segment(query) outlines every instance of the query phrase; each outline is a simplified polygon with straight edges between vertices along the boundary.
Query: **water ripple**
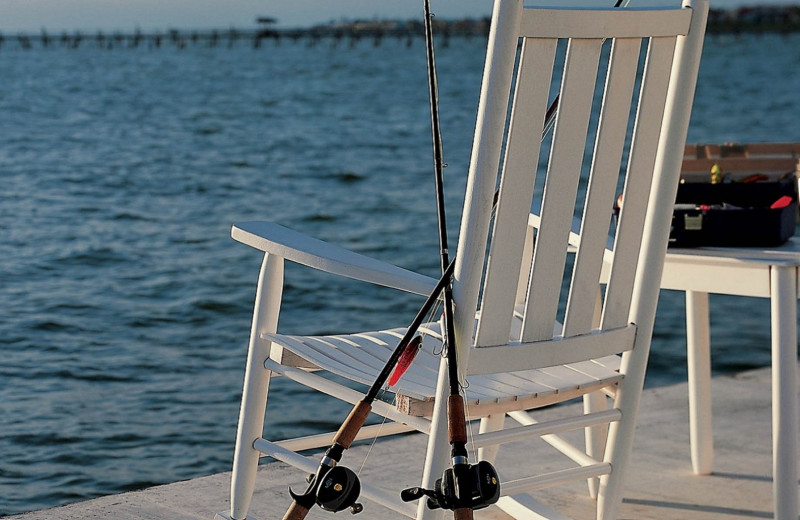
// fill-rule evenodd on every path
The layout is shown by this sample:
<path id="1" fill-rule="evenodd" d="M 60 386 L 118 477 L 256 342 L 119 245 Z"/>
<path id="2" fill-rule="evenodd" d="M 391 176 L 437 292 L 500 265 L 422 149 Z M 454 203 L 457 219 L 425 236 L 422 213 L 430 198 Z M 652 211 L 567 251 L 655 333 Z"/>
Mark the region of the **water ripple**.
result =
<path id="1" fill-rule="evenodd" d="M 337 49 L 289 44 L 278 47 L 99 52 L 93 48 L 2 51 L 0 96 L 0 230 L 0 381 L 0 516 L 229 470 L 260 253 L 229 238 L 234 221 L 266 219 L 431 276 L 438 272 L 435 202 L 432 187 L 427 89 L 423 49 L 387 40 L 384 45 Z M 707 39 L 690 134 L 690 141 L 800 141 L 795 121 L 800 49 L 797 34 L 782 38 L 767 35 Z M 421 299 L 287 265 L 281 328 L 299 333 L 341 332 L 344 327 L 371 329 L 396 325 L 412 318 Z M 454 237 L 465 184 L 485 40 L 456 41 L 438 54 L 448 213 Z M 769 364 L 768 302 L 760 300 L 711 298 L 714 372 L 726 372 Z M 335 429 L 349 409 L 279 378 L 271 390 L 267 434 L 275 439 Z M 680 293 L 662 294 L 647 384 L 664 384 L 685 379 L 684 306 Z"/>

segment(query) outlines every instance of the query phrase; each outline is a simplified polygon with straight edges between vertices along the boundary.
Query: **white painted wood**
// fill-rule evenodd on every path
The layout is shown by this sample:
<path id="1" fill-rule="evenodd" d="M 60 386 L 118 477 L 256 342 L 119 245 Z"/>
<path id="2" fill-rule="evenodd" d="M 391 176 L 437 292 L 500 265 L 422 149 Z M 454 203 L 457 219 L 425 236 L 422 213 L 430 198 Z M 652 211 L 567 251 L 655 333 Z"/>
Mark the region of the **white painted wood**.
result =
<path id="1" fill-rule="evenodd" d="M 597 426 L 587 427 L 584 431 L 586 454 L 596 460 L 602 460 L 608 438 L 608 429 L 607 425 L 595 425 Z M 584 414 L 590 414 L 602 412 L 608 409 L 608 397 L 613 397 L 613 392 L 607 392 L 608 388 L 603 391 L 593 392 L 583 396 Z M 601 318 L 603 301 L 602 291 L 598 289 L 595 299 L 595 310 L 593 320 L 594 327 L 598 327 Z M 599 490 L 600 483 L 598 478 L 592 478 L 587 481 L 590 497 L 596 500 Z"/>
<path id="2" fill-rule="evenodd" d="M 633 430 L 646 366 L 671 213 L 701 47 L 707 3 L 701 0 L 695 10 L 535 10 L 524 16 L 521 0 L 495 0 L 454 276 L 456 341 L 468 416 L 483 419 L 475 443 L 482 456 L 493 459 L 500 444 L 536 434 L 578 467 L 504 483 L 502 493 L 512 495 L 570 481 L 599 478 L 598 519 L 614 519 L 622 494 L 621 484 L 632 448 Z M 259 349 L 249 363 L 248 372 L 267 374 L 247 383 L 237 451 L 248 454 L 241 467 L 253 465 L 253 432 L 258 432 L 256 446 L 307 468 L 309 462 L 292 451 L 329 442 L 329 434 L 287 441 L 288 450 L 260 437 L 270 373 L 276 374 L 346 402 L 357 403 L 363 394 L 339 379 L 371 386 L 406 329 L 311 337 L 279 333 L 271 320 L 269 326 L 253 328 L 253 342 Z M 384 433 L 415 429 L 429 434 L 421 485 L 431 488 L 449 462 L 446 430 L 447 362 L 443 357 L 440 323 L 425 324 L 422 349 L 394 392 L 394 403 L 375 400 L 372 411 L 394 422 Z M 425 295 L 436 281 L 302 235 L 271 223 L 251 222 L 234 225 L 233 238 L 266 252 L 274 271 L 284 259 L 343 276 Z M 529 411 L 596 392 L 579 416 L 538 424 Z M 615 239 L 608 237 L 611 208 L 622 163 L 627 164 L 626 198 Z M 642 37 L 648 38 L 648 55 L 637 103 L 631 149 L 625 149 Z M 236 470 L 234 487 L 235 518 L 245 518 L 252 490 L 248 471 Z M 560 93 L 554 133 L 549 151 L 540 146 L 549 93 L 558 86 Z M 519 518 L 560 517 L 555 513 L 516 496 L 502 501 Z M 259 294 L 269 294 L 269 315 L 276 323 L 280 297 L 279 276 L 259 281 Z M 580 447 L 557 435 L 563 430 L 591 428 L 587 448 Z M 534 188 L 540 154 L 548 154 L 541 205 Z M 424 520 L 443 516 L 420 505 L 402 505 L 402 512 Z M 556 39 L 570 37 L 562 70 L 554 70 L 560 47 Z M 590 175 L 586 201 L 577 198 L 582 172 Z M 609 69 L 597 74 L 604 46 L 610 48 Z M 597 303 L 601 282 L 608 280 L 601 318 Z M 491 208 L 499 175 L 500 190 L 496 216 Z M 599 110 L 596 135 L 589 135 L 590 122 Z M 506 429 L 506 415 L 526 426 Z M 565 324 L 557 323 L 559 305 L 566 305 Z M 568 255 L 575 255 L 572 273 L 565 278 Z M 516 86 L 510 118 L 507 122 L 512 83 Z M 614 407 L 605 410 L 605 395 L 614 397 Z M 372 493 L 379 502 L 398 502 Z M 541 207 L 540 215 L 530 215 L 532 206 Z M 573 286 L 561 294 L 565 279 Z M 605 450 L 601 443 L 609 424 Z M 524 34 L 520 57 L 517 45 Z"/>
<path id="3" fill-rule="evenodd" d="M 619 373 L 621 364 L 621 356 L 613 355 L 605 357 L 593 359 L 589 361 L 576 364 L 571 364 L 567 366 L 577 372 L 585 374 L 589 377 L 597 379 L 603 379 L 610 371 Z"/>
<path id="4" fill-rule="evenodd" d="M 680 255 L 681 257 L 696 256 L 704 257 L 703 262 L 715 259 L 728 259 L 734 261 L 754 263 L 762 262 L 771 265 L 796 265 L 798 256 L 800 252 L 800 236 L 793 236 L 780 246 L 766 248 L 756 247 L 739 248 L 723 247 L 707 247 L 686 249 L 676 248 L 670 248 L 670 255 Z"/>
<path id="5" fill-rule="evenodd" d="M 688 374 L 691 460 L 694 473 L 700 475 L 707 475 L 711 473 L 713 465 L 713 447 L 711 389 L 710 331 L 709 322 L 709 305 L 708 294 L 692 291 L 685 291 L 686 309 L 687 359 Z"/>
<path id="6" fill-rule="evenodd" d="M 543 423 L 530 422 L 528 426 L 509 428 L 499 431 L 493 431 L 479 434 L 473 441 L 475 447 L 480 448 L 497 444 L 513 442 L 533 437 L 539 437 L 551 434 L 565 432 L 618 420 L 622 417 L 618 410 L 609 410 L 603 413 L 564 418 Z"/>
<path id="7" fill-rule="evenodd" d="M 470 363 L 469 374 L 482 374 L 512 372 L 522 367 L 541 368 L 552 367 L 580 362 L 588 357 L 602 357 L 623 352 L 633 347 L 637 327 L 630 325 L 629 326 L 604 332 L 599 331 L 576 336 L 555 338 L 549 341 L 533 342 L 481 348 L 474 351 L 471 356 L 475 358 L 475 363 Z"/>
<path id="8" fill-rule="evenodd" d="M 646 38 L 652 36 L 673 36 L 687 33 L 692 14 L 682 9 L 658 10 L 629 8 L 621 9 L 557 9 L 529 10 L 524 13 L 520 31 L 523 36 L 547 38 Z"/>
<path id="9" fill-rule="evenodd" d="M 666 258 L 661 284 L 663 289 L 688 290 L 718 294 L 732 294 L 755 297 L 769 298 L 770 264 L 761 261 L 751 262 L 731 258 L 717 257 L 712 253 L 706 256 L 698 255 L 684 255 L 683 250 L 677 251 L 670 250 Z M 730 285 L 729 280 L 737 280 L 735 286 Z"/>
<path id="10" fill-rule="evenodd" d="M 593 425 L 587 426 L 584 431 L 586 455 L 593 460 L 602 460 L 604 455 L 605 446 L 607 441 L 607 424 Z M 584 413 L 588 415 L 601 413 L 607 411 L 607 396 L 602 392 L 593 392 L 583 395 Z M 590 497 L 596 499 L 599 492 L 599 479 L 593 478 L 587 481 Z M 617 409 L 612 409 L 613 412 L 620 413 Z"/>
<path id="11" fill-rule="evenodd" d="M 303 451 L 316 448 L 326 448 L 331 446 L 337 432 L 330 432 L 328 433 L 312 435 L 274 442 L 279 446 L 285 449 L 293 451 Z M 376 438 L 414 431 L 414 428 L 406 424 L 394 422 L 382 423 L 362 427 L 354 439 L 355 441 L 372 440 Z"/>
<path id="12" fill-rule="evenodd" d="M 506 417 L 505 413 L 497 413 L 499 414 L 490 415 L 481 418 L 480 423 L 478 436 L 474 438 L 471 444 L 472 449 L 478 448 L 478 460 L 484 460 L 494 464 L 499 450 L 499 444 L 476 443 L 476 439 L 485 440 L 488 434 L 492 432 L 497 432 L 504 429 Z"/>
<path id="13" fill-rule="evenodd" d="M 594 154 L 581 224 L 580 241 L 577 251 L 564 323 L 564 334 L 568 336 L 587 333 L 594 323 L 596 296 L 604 254 L 604 245 L 608 236 L 611 216 L 608 208 L 613 207 L 625 140 L 641 42 L 637 40 L 614 40 L 609 63 L 601 112 L 594 148 Z"/>
<path id="14" fill-rule="evenodd" d="M 355 366 L 348 364 L 346 360 L 340 360 L 335 356 L 324 353 L 310 347 L 310 344 L 302 337 L 296 337 L 281 335 L 272 335 L 267 336 L 271 341 L 280 343 L 286 348 L 310 361 L 319 367 L 323 367 L 327 370 L 335 374 L 360 383 L 364 385 L 370 385 L 369 372 L 364 371 L 363 366 Z"/>
<path id="15" fill-rule="evenodd" d="M 281 301 L 284 269 L 283 259 L 266 253 L 263 259 L 259 276 L 250 335 L 242 401 L 240 410 L 231 481 L 231 506 L 230 513 L 233 518 L 241 519 L 246 517 L 253 493 L 259 456 L 252 446 L 253 441 L 262 436 L 270 372 L 264 369 L 263 363 L 270 355 L 270 342 L 262 339 L 260 335 L 276 330 Z"/>
<path id="16" fill-rule="evenodd" d="M 614 265 L 608 285 L 605 308 L 602 320 L 602 327 L 615 327 L 627 322 L 636 273 L 637 260 L 644 226 L 644 217 L 650 192 L 661 128 L 657 123 L 663 120 L 670 71 L 671 53 L 674 49 L 674 39 L 652 39 L 648 47 L 646 68 L 640 89 L 638 113 L 634 128 L 628 165 L 628 173 L 623 190 L 624 202 L 632 202 L 623 206 L 619 215 L 617 232 L 614 247 Z"/>
<path id="17" fill-rule="evenodd" d="M 549 89 L 556 49 L 556 40 L 525 39 L 522 46 L 516 91 L 510 121 L 508 141 L 495 218 L 482 300 L 482 314 L 477 333 L 476 346 L 505 344 L 509 339 L 509 331 L 514 309 L 519 277 L 512 275 L 520 271 L 523 258 L 527 225 L 525 217 L 530 211 L 536 174 L 538 168 L 540 147 L 536 141 L 531 144 L 531 136 L 541 136 L 548 105 Z"/>
<path id="18" fill-rule="evenodd" d="M 597 477 L 603 475 L 608 475 L 611 471 L 611 466 L 607 463 L 600 463 L 592 466 L 570 468 L 540 475 L 503 482 L 501 482 L 501 488 L 503 492 L 512 495 L 528 492 L 564 484 L 593 477 Z"/>
<path id="19" fill-rule="evenodd" d="M 774 518 L 792 520 L 798 517 L 798 398 L 797 341 L 797 304 L 798 276 L 796 267 L 776 266 L 772 268 L 771 287 L 771 342 L 773 389 L 772 402 L 773 468 L 774 494 Z"/>
<path id="20" fill-rule="evenodd" d="M 436 284 L 436 280 L 353 252 L 294 231 L 274 223 L 263 221 L 237 222 L 232 228 L 231 235 L 234 239 L 255 248 L 291 261 L 333 274 L 394 288 L 401 290 L 423 295 L 429 294 Z"/>
<path id="21" fill-rule="evenodd" d="M 567 441 L 559 435 L 555 433 L 549 433 L 540 438 L 546 442 L 579 465 L 584 467 L 589 466 L 596 465 L 599 461 L 589 454 L 583 449 L 578 448 L 572 443 Z M 578 424 L 584 424 L 588 427 L 596 427 L 620 420 L 622 416 L 619 410 L 614 409 L 605 411 L 583 415 L 584 420 L 578 419 Z M 527 427 L 531 427 L 541 424 L 533 418 L 530 413 L 523 411 L 509 412 L 509 416 L 519 423 Z M 596 476 L 590 478 L 593 480 Z"/>
<path id="22" fill-rule="evenodd" d="M 379 361 L 358 351 L 377 346 L 376 336 L 399 337 L 401 328 L 391 334 L 387 332 L 365 333 L 349 336 L 310 337 L 266 334 L 262 337 L 310 361 L 316 366 L 342 377 L 368 385 L 373 381 L 394 347 L 383 342 L 384 348 L 373 352 Z M 468 382 L 468 396 L 476 403 L 489 400 L 495 401 L 505 396 L 536 394 L 542 396 L 553 394 L 565 385 L 578 388 L 604 380 L 616 379 L 618 365 L 603 366 L 595 361 L 576 363 L 569 368 L 509 373 L 505 370 L 487 377 L 469 377 Z M 433 390 L 438 371 L 431 368 L 439 362 L 440 343 L 436 340 L 433 346 L 426 344 L 402 379 L 397 390 L 399 394 L 419 400 L 433 400 Z M 622 351 L 625 344 L 631 345 L 635 334 L 635 328 L 632 326 L 606 333 L 597 332 L 583 336 L 562 339 L 551 342 L 552 356 L 568 359 L 580 357 L 576 353 L 591 343 L 602 345 L 604 350 L 596 352 L 601 355 L 606 350 Z M 271 360 L 267 366 L 276 372 L 286 373 L 287 369 L 280 368 Z M 473 366 L 483 366 L 480 351 Z M 356 341 L 361 341 L 365 348 L 355 348 Z M 611 341 L 599 341 L 604 333 Z M 304 371 L 291 371 L 295 373 L 311 376 Z M 498 349 L 504 347 L 493 347 L 485 350 Z M 333 392 L 333 385 L 326 391 Z"/>
<path id="23" fill-rule="evenodd" d="M 530 274 L 530 270 L 532 263 L 534 244 L 534 226 L 531 226 L 529 218 L 526 230 L 523 253 L 521 261 L 521 266 L 517 285 L 515 303 L 515 309 L 518 308 L 522 309 L 527 296 L 527 290 Z M 512 330 L 511 338 L 521 338 L 521 331 Z M 520 319 L 522 314 L 520 313 Z"/>
<path id="24" fill-rule="evenodd" d="M 434 392 L 436 397 L 433 407 L 430 433 L 426 450 L 425 460 L 421 482 L 422 489 L 435 489 L 435 481 L 440 478 L 448 464 L 449 448 L 447 425 L 447 396 L 449 392 L 447 363 L 445 358 L 442 358 Z M 443 512 L 428 509 L 424 500 L 420 500 L 417 506 L 416 520 L 429 520 L 440 519 L 444 517 Z"/>
<path id="25" fill-rule="evenodd" d="M 363 399 L 363 393 L 335 383 L 311 373 L 289 367 L 277 365 L 273 360 L 267 360 L 266 365 L 268 369 L 279 373 L 287 378 L 346 402 L 354 404 Z M 372 405 L 372 411 L 389 419 L 404 423 L 424 433 L 430 432 L 430 422 L 422 418 L 407 415 L 397 411 L 395 407 L 382 401 L 376 400 Z"/>
<path id="26" fill-rule="evenodd" d="M 648 203 L 647 223 L 644 231 L 643 250 L 637 265 L 636 289 L 633 294 L 629 319 L 639 326 L 637 342 L 646 348 L 635 348 L 624 355 L 621 370 L 626 375 L 626 385 L 618 390 L 615 405 L 626 416 L 636 416 L 648 358 L 648 346 L 651 339 L 673 206 L 690 117 L 705 30 L 708 7 L 708 1 L 698 0 L 692 7 L 692 21 L 688 36 L 679 38 L 675 49 L 676 58 L 672 65 L 666 106 L 670 108 L 665 115 L 662 125 L 663 136 L 658 147 L 653 187 Z M 623 491 L 624 473 L 632 451 L 635 421 L 621 421 L 610 425 L 609 438 L 605 459 L 615 468 L 614 478 L 603 478 L 600 485 L 606 488 L 598 496 L 598 519 L 616 518 Z M 683 5 L 688 9 L 691 4 L 687 1 Z"/>
<path id="27" fill-rule="evenodd" d="M 798 406 L 795 400 L 797 372 L 788 365 L 795 359 L 797 346 L 796 329 L 797 270 L 800 263 L 797 238 L 775 249 L 774 256 L 767 250 L 751 248 L 699 248 L 695 251 L 679 250 L 668 254 L 664 270 L 673 270 L 675 266 L 668 259 L 680 259 L 680 270 L 687 283 L 682 287 L 678 276 L 667 277 L 674 288 L 687 291 L 687 301 L 698 299 L 699 274 L 713 272 L 724 294 L 744 295 L 770 298 L 772 339 L 773 473 L 773 504 L 776 518 L 794 519 L 797 515 L 795 495 L 798 491 L 792 483 L 797 446 L 791 439 L 798 437 L 796 431 Z M 691 354 L 703 342 L 691 337 L 694 329 L 706 332 L 709 328 L 708 305 L 687 306 L 687 323 L 695 322 L 687 327 L 688 363 L 690 371 L 690 399 L 693 393 L 701 397 L 690 416 L 690 432 L 699 432 L 691 438 L 692 453 L 699 452 L 701 460 L 713 458 L 710 423 L 711 414 L 710 397 L 710 384 L 704 381 L 703 372 L 709 371 L 703 364 L 708 364 L 707 355 Z M 690 263 L 682 262 L 686 256 L 692 258 Z M 725 268 L 734 263 L 738 269 Z M 699 334 L 701 339 L 707 339 L 704 334 Z M 762 276 L 766 268 L 767 276 Z"/>
<path id="28" fill-rule="evenodd" d="M 454 276 L 453 294 L 456 307 L 454 313 L 456 341 L 463 367 L 467 364 L 473 337 L 473 321 L 477 308 L 480 284 L 484 265 L 490 218 L 496 184 L 512 79 L 517 50 L 520 18 L 523 7 L 522 0 L 495 0 L 476 125 L 460 229 Z"/>
<path id="29" fill-rule="evenodd" d="M 538 234 L 523 326 L 522 341 L 528 342 L 546 339 L 552 335 L 552 323 L 556 321 L 561 281 L 566 261 L 568 235 L 571 227 L 591 111 L 602 40 L 570 40 L 561 83 L 559 109 L 557 114 L 541 209 L 542 224 Z"/>

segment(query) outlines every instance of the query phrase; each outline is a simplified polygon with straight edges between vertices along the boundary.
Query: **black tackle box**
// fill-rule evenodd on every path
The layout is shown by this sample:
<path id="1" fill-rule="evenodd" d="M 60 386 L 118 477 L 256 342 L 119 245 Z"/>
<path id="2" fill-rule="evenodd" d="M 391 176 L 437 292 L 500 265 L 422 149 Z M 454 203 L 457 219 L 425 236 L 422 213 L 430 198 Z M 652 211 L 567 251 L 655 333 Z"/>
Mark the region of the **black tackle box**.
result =
<path id="1" fill-rule="evenodd" d="M 686 146 L 673 216 L 669 245 L 675 247 L 719 246 L 724 247 L 770 247 L 780 245 L 795 233 L 798 217 L 798 177 L 800 173 L 800 143 L 725 143 L 721 144 L 695 144 Z"/>
<path id="2" fill-rule="evenodd" d="M 772 176 L 762 175 L 770 178 L 745 182 L 725 182 L 713 184 L 709 182 L 693 182 L 683 179 L 678 188 L 669 241 L 670 247 L 722 246 L 733 247 L 777 246 L 784 242 L 795 233 L 798 211 L 797 181 L 793 172 L 776 179 Z"/>

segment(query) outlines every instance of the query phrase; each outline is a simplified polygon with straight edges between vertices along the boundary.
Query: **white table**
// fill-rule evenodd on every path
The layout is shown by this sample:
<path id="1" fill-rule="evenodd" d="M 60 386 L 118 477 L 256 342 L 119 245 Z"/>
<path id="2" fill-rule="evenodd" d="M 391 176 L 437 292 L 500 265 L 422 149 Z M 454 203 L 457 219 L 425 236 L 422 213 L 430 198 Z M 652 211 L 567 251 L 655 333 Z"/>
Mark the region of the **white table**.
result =
<path id="1" fill-rule="evenodd" d="M 722 248 L 668 249 L 662 280 L 662 288 L 685 291 L 686 298 L 691 457 L 694 473 L 710 474 L 713 462 L 713 445 L 711 421 L 710 344 L 708 294 L 712 293 L 771 298 L 772 409 L 774 518 L 781 520 L 798 520 L 798 442 L 797 301 L 800 296 L 798 273 L 800 269 L 800 237 L 795 236 L 784 245 L 774 248 Z"/>

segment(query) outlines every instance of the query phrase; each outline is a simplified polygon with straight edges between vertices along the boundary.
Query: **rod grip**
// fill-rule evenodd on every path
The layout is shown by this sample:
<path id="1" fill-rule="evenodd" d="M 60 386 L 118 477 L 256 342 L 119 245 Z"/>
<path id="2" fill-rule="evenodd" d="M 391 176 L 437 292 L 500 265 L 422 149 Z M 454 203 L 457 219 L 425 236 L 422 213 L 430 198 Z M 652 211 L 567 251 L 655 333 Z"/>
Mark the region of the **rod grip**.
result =
<path id="1" fill-rule="evenodd" d="M 454 510 L 454 520 L 473 520 L 473 509 L 469 508 L 460 508 Z"/>
<path id="2" fill-rule="evenodd" d="M 467 441 L 466 422 L 464 401 L 461 395 L 450 395 L 448 398 L 447 408 L 448 420 L 448 429 L 449 441 L 451 444 L 455 442 L 466 443 Z"/>
<path id="3" fill-rule="evenodd" d="M 353 408 L 345 421 L 341 426 L 336 435 L 333 441 L 345 449 L 349 448 L 353 442 L 356 436 L 364 424 L 371 411 L 371 405 L 363 401 L 359 401 Z"/>
<path id="4" fill-rule="evenodd" d="M 309 512 L 309 508 L 299 504 L 297 501 L 293 501 L 291 505 L 284 516 L 283 515 L 283 520 L 302 520 L 306 517 Z"/>

